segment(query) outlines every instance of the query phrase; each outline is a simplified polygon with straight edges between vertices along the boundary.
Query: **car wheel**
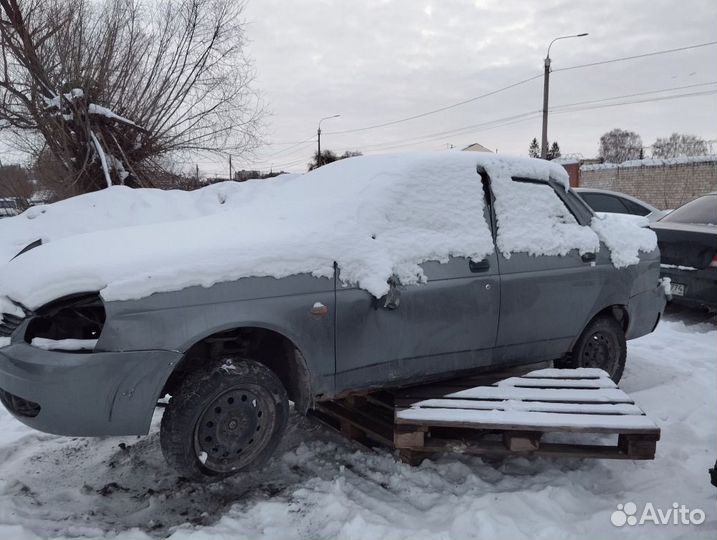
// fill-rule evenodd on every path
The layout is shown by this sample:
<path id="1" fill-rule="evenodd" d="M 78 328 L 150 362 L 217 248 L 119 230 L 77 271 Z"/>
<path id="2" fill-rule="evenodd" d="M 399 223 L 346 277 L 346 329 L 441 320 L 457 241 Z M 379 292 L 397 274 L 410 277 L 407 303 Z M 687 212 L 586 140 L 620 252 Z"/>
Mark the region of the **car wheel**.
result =
<path id="1" fill-rule="evenodd" d="M 592 320 L 576 343 L 571 355 L 571 367 L 601 368 L 608 373 L 614 382 L 619 382 L 624 370 L 626 359 L 626 343 L 624 331 L 620 323 L 610 316 L 602 316 Z"/>
<path id="2" fill-rule="evenodd" d="M 204 369 L 199 368 L 188 373 L 169 402 L 162 419 L 160 433 L 161 448 L 167 462 L 185 477 L 198 480 L 213 481 L 244 471 L 256 469 L 265 463 L 275 450 L 286 428 L 289 413 L 288 394 L 277 376 L 264 365 L 252 360 L 225 358 Z"/>

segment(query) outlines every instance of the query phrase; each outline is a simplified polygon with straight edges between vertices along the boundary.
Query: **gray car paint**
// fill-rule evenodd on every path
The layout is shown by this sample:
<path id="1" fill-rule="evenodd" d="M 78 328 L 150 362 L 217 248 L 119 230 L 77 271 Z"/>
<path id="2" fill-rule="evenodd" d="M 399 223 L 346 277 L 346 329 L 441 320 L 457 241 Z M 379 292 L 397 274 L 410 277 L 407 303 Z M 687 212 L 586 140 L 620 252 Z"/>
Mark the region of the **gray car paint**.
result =
<path id="1" fill-rule="evenodd" d="M 641 264 L 617 270 L 609 262 L 609 252 L 603 245 L 593 261 L 585 261 L 577 252 L 551 257 L 513 253 L 509 259 L 496 252 L 478 266 L 463 258 L 451 258 L 447 263 L 427 262 L 422 265 L 428 283 L 398 287 L 401 305 L 392 310 L 363 290 L 341 282 L 339 268 L 331 279 L 299 274 L 282 278 L 258 277 L 156 294 L 138 300 L 105 302 L 106 321 L 94 354 L 42 351 L 24 342 L 27 319 L 14 333 L 11 346 L 0 350 L 0 389 L 43 406 L 35 418 L 18 417 L 21 421 L 40 430 L 67 435 L 122 435 L 147 433 L 151 416 L 161 389 L 187 350 L 205 337 L 231 328 L 256 327 L 272 330 L 288 338 L 303 355 L 310 375 L 311 399 L 328 399 L 355 391 L 444 377 L 463 370 L 559 358 L 567 353 L 590 320 L 607 307 L 620 306 L 627 312 L 627 338 L 636 338 L 653 330 L 666 303 L 659 281 L 659 251 L 641 254 Z M 581 225 L 589 222 L 593 215 L 579 198 L 550 182 Z M 328 306 L 330 316 L 320 317 L 310 312 L 316 301 Z M 495 218 L 489 205 L 483 218 L 494 228 Z"/>

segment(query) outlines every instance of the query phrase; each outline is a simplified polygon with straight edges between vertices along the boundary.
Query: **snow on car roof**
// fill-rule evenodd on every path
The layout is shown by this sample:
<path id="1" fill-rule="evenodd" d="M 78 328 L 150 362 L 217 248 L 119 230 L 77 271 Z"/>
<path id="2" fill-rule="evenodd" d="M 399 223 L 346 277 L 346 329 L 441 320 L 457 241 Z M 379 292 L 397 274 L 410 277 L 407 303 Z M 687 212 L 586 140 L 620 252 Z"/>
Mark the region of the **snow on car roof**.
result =
<path id="1" fill-rule="evenodd" d="M 378 297 L 388 292 L 387 280 L 395 274 L 403 284 L 418 283 L 425 279 L 419 264 L 429 260 L 446 261 L 451 255 L 481 259 L 494 251 L 490 228 L 482 217 L 484 209 L 483 189 L 475 167 L 483 167 L 497 187 L 500 183 L 515 197 L 514 176 L 555 180 L 567 187 L 567 175 L 562 167 L 543 160 L 454 151 L 366 156 L 339 161 L 301 176 L 210 186 L 190 193 L 112 188 L 25 212 L 0 224 L 0 239 L 8 232 L 35 228 L 29 242 L 40 236 L 47 242 L 0 267 L 0 293 L 33 310 L 54 299 L 79 292 L 99 291 L 106 300 L 132 299 L 196 285 L 206 286 L 247 276 L 279 278 L 302 273 L 331 278 L 335 260 L 341 268 L 342 279 L 354 283 Z M 560 238 L 576 233 L 583 252 L 598 243 L 591 229 L 571 222 Z M 548 231 L 545 251 L 539 234 L 532 233 L 533 253 L 566 253 L 565 245 L 555 245 L 555 231 Z M 516 228 L 499 247 L 502 251 L 519 250 L 522 231 Z M 55 212 L 62 205 L 67 211 Z"/>

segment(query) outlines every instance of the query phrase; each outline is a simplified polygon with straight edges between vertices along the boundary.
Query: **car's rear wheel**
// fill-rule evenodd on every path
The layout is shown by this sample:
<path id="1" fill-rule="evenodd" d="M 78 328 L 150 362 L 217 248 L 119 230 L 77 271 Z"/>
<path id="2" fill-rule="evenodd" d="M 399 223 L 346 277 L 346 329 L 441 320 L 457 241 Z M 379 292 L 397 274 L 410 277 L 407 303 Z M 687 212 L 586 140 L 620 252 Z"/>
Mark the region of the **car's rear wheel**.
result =
<path id="1" fill-rule="evenodd" d="M 611 316 L 600 316 L 591 321 L 579 338 L 572 351 L 570 361 L 567 367 L 581 367 L 602 369 L 608 373 L 614 382 L 618 382 L 623 374 L 626 358 L 626 343 L 624 331 L 620 323 Z"/>
<path id="2" fill-rule="evenodd" d="M 204 369 L 195 369 L 186 376 L 167 405 L 161 424 L 160 436 L 161 448 L 166 460 L 184 477 L 205 480 L 216 480 L 239 472 L 256 469 L 266 462 L 275 450 L 285 430 L 289 413 L 287 393 L 277 376 L 265 366 L 252 360 L 223 359 Z"/>

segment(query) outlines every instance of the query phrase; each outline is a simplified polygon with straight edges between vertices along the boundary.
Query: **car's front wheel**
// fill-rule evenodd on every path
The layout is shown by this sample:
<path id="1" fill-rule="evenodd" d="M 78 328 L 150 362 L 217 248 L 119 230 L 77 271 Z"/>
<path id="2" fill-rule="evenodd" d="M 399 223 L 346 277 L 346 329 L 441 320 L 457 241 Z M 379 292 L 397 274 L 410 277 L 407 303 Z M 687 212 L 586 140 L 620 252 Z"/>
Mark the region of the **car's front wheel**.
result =
<path id="1" fill-rule="evenodd" d="M 571 355 L 570 367 L 585 367 L 602 369 L 608 373 L 613 381 L 618 382 L 623 374 L 626 360 L 626 341 L 624 331 L 620 323 L 611 316 L 600 316 L 590 322 L 577 341 Z"/>
<path id="2" fill-rule="evenodd" d="M 277 446 L 285 430 L 289 413 L 288 397 L 285 389 L 276 375 L 263 364 L 250 360 L 228 358 L 189 372 L 177 389 L 168 404 L 161 422 L 160 439 L 162 451 L 167 461 L 183 476 L 194 479 L 215 480 L 243 471 L 256 469 L 268 460 Z"/>

